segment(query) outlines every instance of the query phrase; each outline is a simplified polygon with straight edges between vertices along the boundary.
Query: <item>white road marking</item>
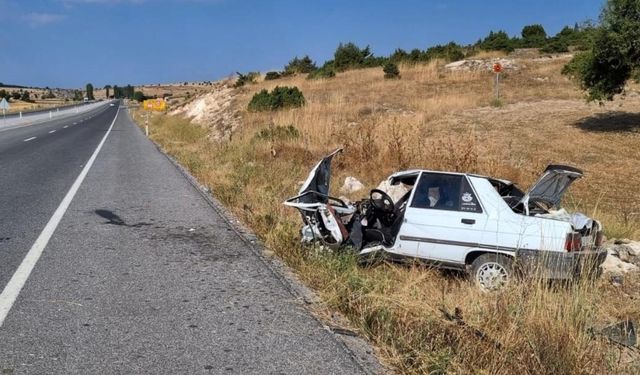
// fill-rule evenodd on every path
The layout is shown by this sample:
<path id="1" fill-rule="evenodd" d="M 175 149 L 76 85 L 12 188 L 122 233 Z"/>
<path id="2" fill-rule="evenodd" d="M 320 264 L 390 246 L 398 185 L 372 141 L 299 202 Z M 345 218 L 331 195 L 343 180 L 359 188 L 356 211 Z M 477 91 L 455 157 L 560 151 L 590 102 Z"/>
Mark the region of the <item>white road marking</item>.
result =
<path id="1" fill-rule="evenodd" d="M 31 137 L 23 140 L 25 141 L 23 142 L 27 142 L 35 139 L 38 137 Z"/>
<path id="2" fill-rule="evenodd" d="M 119 108 L 112 122 L 106 133 L 90 158 L 80 173 L 56 210 L 9 281 L 0 295 L 0 328 L 35 266 L 56 229 L 93 164 L 111 131 L 117 118 L 119 112 Z"/>
<path id="3" fill-rule="evenodd" d="M 63 126 L 63 128 L 68 128 L 68 125 L 64 125 L 66 126 Z"/>
<path id="4" fill-rule="evenodd" d="M 56 132 L 56 130 L 52 130 L 48 132 L 51 133 L 49 134 L 54 133 Z"/>
<path id="5" fill-rule="evenodd" d="M 74 122 L 73 125 L 76 125 L 77 123 L 78 122 Z"/>

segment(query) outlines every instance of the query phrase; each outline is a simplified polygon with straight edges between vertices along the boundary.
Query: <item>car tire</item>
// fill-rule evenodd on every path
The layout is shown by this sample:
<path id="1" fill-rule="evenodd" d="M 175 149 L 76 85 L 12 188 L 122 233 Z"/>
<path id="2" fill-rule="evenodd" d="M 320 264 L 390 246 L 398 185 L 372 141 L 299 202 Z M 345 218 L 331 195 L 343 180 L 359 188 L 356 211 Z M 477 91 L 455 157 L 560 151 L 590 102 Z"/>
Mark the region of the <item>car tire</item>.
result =
<path id="1" fill-rule="evenodd" d="M 495 291 L 500 289 L 507 285 L 514 277 L 513 259 L 505 255 L 492 253 L 487 253 L 479 256 L 472 262 L 470 276 L 471 280 L 483 291 Z"/>

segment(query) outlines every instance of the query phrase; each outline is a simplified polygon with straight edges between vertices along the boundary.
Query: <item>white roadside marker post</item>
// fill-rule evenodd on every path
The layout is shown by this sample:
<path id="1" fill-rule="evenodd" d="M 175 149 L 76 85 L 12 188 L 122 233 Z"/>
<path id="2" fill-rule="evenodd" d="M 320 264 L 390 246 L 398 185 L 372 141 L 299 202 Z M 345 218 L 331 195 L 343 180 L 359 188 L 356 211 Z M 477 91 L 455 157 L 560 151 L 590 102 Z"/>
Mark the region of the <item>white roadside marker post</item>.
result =
<path id="1" fill-rule="evenodd" d="M 498 62 L 496 62 L 495 64 L 494 62 L 492 69 L 495 74 L 495 82 L 494 89 L 495 99 L 499 99 L 500 97 L 500 90 L 499 86 L 500 80 L 500 73 L 501 73 L 503 69 L 502 65 Z"/>
<path id="2" fill-rule="evenodd" d="M 7 102 L 6 98 L 2 98 L 2 99 L 0 102 L 0 107 L 2 110 L 3 118 L 3 122 L 5 126 L 6 124 L 6 109 L 7 111 L 10 107 L 9 103 Z"/>

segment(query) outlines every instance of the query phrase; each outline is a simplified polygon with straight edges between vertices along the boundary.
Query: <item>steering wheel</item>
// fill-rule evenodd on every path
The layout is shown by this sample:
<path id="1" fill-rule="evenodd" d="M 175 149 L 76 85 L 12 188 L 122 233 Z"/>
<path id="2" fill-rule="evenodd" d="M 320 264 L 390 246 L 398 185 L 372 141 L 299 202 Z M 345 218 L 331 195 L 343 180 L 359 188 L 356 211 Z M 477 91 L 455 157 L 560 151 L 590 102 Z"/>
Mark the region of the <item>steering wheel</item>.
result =
<path id="1" fill-rule="evenodd" d="M 370 201 L 375 210 L 385 213 L 389 214 L 394 212 L 395 206 L 393 201 L 389 195 L 385 192 L 379 189 L 373 189 L 370 193 Z"/>

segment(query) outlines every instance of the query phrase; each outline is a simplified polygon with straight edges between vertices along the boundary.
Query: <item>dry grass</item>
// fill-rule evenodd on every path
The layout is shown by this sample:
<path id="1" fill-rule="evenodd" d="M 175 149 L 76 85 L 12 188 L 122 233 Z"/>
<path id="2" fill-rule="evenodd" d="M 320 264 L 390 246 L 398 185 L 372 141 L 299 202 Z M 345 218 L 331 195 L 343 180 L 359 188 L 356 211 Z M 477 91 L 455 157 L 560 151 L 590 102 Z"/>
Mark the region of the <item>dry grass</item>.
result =
<path id="1" fill-rule="evenodd" d="M 638 237 L 639 194 L 634 193 L 639 180 L 637 162 L 640 158 L 640 120 L 633 113 L 640 112 L 640 99 L 633 97 L 601 107 L 584 103 L 573 85 L 558 73 L 565 60 L 557 59 L 543 63 L 530 60 L 519 62 L 526 68 L 507 74 L 503 83 L 504 107 L 490 108 L 492 76 L 486 73 L 443 73 L 439 63 L 401 67 L 402 80 L 383 80 L 381 68 L 346 72 L 330 80 L 311 81 L 298 77 L 260 83 L 239 90 L 237 101 L 244 109 L 254 91 L 279 85 L 299 86 L 309 103 L 303 108 L 272 113 L 243 113 L 243 126 L 228 143 L 213 143 L 205 137 L 209 130 L 178 118 L 155 116 L 150 136 L 172 154 L 261 237 L 267 246 L 297 271 L 301 278 L 321 295 L 328 311 L 339 310 L 350 319 L 352 326 L 376 344 L 384 361 L 402 373 L 525 373 L 529 374 L 638 373 L 640 361 L 588 333 L 588 329 L 621 319 L 640 319 L 638 277 L 627 278 L 624 288 L 613 288 L 606 279 L 567 286 L 551 286 L 534 280 L 518 283 L 498 294 L 482 294 L 461 277 L 413 266 L 406 267 L 387 265 L 374 268 L 360 268 L 349 254 L 315 254 L 299 247 L 299 215 L 280 203 L 295 193 L 296 187 L 319 157 L 335 147 L 344 147 L 346 152 L 334 161 L 334 191 L 346 175 L 354 175 L 371 187 L 398 168 L 417 167 L 476 172 L 514 180 L 527 186 L 549 162 L 569 163 L 584 168 L 588 177 L 576 184 L 567 204 L 602 218 L 610 236 Z M 266 140 L 256 137 L 257 132 L 270 127 L 293 125 L 300 132 L 300 137 Z M 469 327 L 444 320 L 441 308 L 451 311 L 458 307 Z M 610 110 L 626 112 L 611 116 Z M 483 339 L 474 329 L 484 332 Z"/>

